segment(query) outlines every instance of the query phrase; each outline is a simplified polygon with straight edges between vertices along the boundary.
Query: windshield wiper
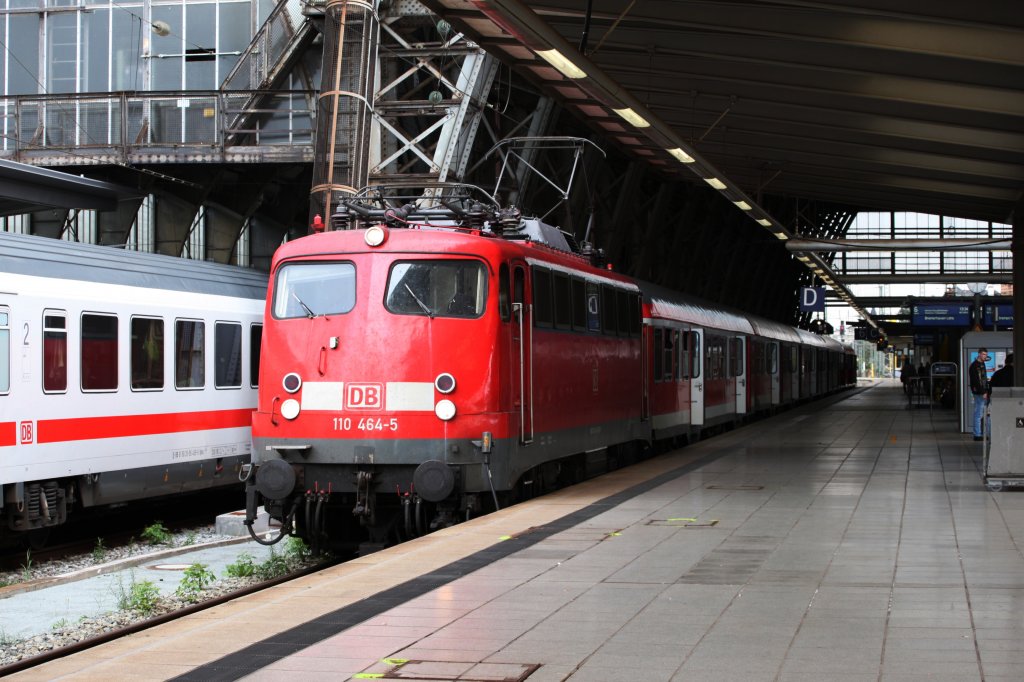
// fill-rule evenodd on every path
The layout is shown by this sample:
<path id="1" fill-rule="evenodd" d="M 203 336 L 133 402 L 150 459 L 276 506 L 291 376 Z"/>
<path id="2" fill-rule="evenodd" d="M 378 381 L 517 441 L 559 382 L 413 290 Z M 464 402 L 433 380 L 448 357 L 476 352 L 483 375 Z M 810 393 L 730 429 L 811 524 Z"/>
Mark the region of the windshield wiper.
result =
<path id="1" fill-rule="evenodd" d="M 316 317 L 312 310 L 302 301 L 294 291 L 292 291 L 291 295 L 299 304 L 307 314 L 308 318 L 312 319 Z"/>
<path id="2" fill-rule="evenodd" d="M 433 313 L 417 295 L 412 290 L 407 283 L 403 283 L 404 287 L 423 311 L 428 317 L 433 318 Z"/>

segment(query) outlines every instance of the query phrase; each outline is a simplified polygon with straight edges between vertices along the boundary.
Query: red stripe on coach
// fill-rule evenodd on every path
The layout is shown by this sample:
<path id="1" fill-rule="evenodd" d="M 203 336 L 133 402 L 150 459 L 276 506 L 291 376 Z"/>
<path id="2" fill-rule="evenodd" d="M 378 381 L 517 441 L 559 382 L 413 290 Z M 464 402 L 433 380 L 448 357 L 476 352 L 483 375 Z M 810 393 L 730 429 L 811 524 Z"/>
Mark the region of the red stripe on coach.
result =
<path id="1" fill-rule="evenodd" d="M 251 426 L 252 409 L 240 409 L 203 412 L 176 413 L 45 420 L 37 421 L 37 444 L 106 438 L 141 436 Z"/>
<path id="2" fill-rule="evenodd" d="M 17 441 L 17 422 L 5 422 L 0 424 L 0 447 L 7 446 L 14 446 Z"/>

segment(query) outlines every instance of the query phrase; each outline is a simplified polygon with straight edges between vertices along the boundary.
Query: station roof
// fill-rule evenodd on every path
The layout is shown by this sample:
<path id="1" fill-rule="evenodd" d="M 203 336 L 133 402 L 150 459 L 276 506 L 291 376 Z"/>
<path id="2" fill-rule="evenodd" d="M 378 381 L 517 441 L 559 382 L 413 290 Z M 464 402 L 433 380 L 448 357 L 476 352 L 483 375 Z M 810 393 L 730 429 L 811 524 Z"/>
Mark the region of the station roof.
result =
<path id="1" fill-rule="evenodd" d="M 120 200 L 140 196 L 141 192 L 122 186 L 16 162 L 0 159 L 0 216 L 15 215 L 48 208 L 79 209 L 90 209 L 102 211 L 115 211 Z"/>
<path id="2" fill-rule="evenodd" d="M 529 72 L 572 109 L 638 156 L 673 171 L 723 178 L 729 199 L 759 198 L 763 194 L 829 201 L 857 210 L 935 213 L 1009 223 L 1024 188 L 1024 18 L 1018 0 L 986 0 L 982 2 L 895 0 L 530 0 L 529 6 L 520 0 L 424 0 L 426 4 L 489 51 Z M 571 79 L 537 54 L 555 49 L 579 69 Z M 642 127 L 624 120 L 614 109 L 631 109 L 651 125 Z M 686 165 L 666 152 L 677 147 L 696 161 Z"/>

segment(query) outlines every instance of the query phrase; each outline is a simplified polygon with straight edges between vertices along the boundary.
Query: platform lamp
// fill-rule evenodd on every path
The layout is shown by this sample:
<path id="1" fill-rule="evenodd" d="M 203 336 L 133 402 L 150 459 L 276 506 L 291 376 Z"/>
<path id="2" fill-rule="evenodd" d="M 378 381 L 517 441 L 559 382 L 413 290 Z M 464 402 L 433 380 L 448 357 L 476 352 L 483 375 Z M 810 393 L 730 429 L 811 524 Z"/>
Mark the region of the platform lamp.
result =
<path id="1" fill-rule="evenodd" d="M 981 301 L 981 296 L 987 291 L 987 283 L 969 283 L 965 286 L 974 294 L 974 318 L 973 331 L 982 331 L 983 327 L 982 323 L 983 319 L 983 313 Z"/>

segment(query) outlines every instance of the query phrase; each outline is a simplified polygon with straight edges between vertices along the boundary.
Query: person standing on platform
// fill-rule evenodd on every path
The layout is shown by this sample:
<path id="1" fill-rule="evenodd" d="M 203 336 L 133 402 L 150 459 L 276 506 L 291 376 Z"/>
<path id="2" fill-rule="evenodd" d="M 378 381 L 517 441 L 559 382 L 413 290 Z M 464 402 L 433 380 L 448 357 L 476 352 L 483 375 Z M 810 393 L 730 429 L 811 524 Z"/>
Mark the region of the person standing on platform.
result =
<path id="1" fill-rule="evenodd" d="M 980 348 L 976 358 L 971 364 L 968 369 L 970 387 L 974 400 L 973 429 L 974 440 L 979 441 L 983 439 L 983 424 L 984 412 L 990 395 L 990 384 L 987 374 L 986 362 L 988 358 L 987 348 Z"/>
<path id="2" fill-rule="evenodd" d="M 1014 387 L 1014 353 L 1009 353 L 1006 357 L 1004 366 L 992 374 L 990 383 L 991 387 Z"/>
<path id="3" fill-rule="evenodd" d="M 915 377 L 916 373 L 913 363 L 909 359 L 904 361 L 901 372 L 901 382 L 903 386 L 904 393 L 909 395 L 912 390 L 911 380 Z"/>

